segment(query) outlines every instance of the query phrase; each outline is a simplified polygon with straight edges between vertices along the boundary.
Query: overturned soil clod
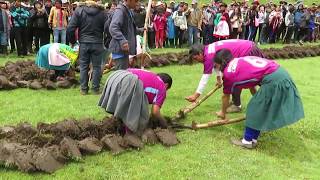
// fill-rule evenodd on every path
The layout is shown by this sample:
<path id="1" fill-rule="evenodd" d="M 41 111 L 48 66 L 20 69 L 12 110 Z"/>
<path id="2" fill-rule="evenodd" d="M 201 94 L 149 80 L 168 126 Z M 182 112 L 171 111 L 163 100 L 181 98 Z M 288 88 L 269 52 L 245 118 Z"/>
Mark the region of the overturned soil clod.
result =
<path id="1" fill-rule="evenodd" d="M 164 146 L 173 146 L 179 144 L 179 140 L 177 138 L 176 134 L 172 131 L 168 129 L 164 129 L 158 128 L 156 130 L 155 128 L 155 133 L 160 141 Z"/>
<path id="2" fill-rule="evenodd" d="M 118 155 L 130 149 L 138 150 L 143 149 L 144 144 L 154 144 L 159 143 L 158 138 L 164 146 L 176 145 L 179 142 L 174 132 L 167 129 L 147 129 L 140 138 L 135 134 L 128 134 L 122 135 L 123 124 L 114 118 L 105 118 L 100 121 L 93 119 L 85 119 L 81 120 L 69 119 L 50 124 L 44 123 L 38 123 L 36 127 L 26 123 L 21 123 L 16 126 L 8 126 L 0 127 L 0 164 L 7 168 L 15 168 L 24 172 L 31 172 L 40 171 L 48 173 L 52 173 L 61 168 L 68 162 L 81 160 L 84 155 L 98 153 L 104 150 L 110 150 L 113 155 Z"/>

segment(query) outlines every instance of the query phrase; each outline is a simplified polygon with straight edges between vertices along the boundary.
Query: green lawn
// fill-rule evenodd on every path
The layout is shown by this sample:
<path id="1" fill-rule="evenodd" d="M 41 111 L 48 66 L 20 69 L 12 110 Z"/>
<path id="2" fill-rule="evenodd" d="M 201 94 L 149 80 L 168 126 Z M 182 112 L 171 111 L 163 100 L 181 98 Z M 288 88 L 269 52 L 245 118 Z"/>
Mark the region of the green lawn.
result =
<path id="1" fill-rule="evenodd" d="M 240 137 L 243 132 L 243 123 L 204 130 L 194 131 L 185 131 L 177 134 L 182 143 L 176 147 L 167 148 L 160 145 L 146 146 L 143 150 L 129 152 L 115 157 L 106 151 L 97 155 L 85 157 L 84 161 L 70 163 L 60 170 L 51 175 L 39 173 L 33 174 L 27 174 L 11 169 L 10 170 L 0 167 L 0 179 L 129 179 L 243 179 L 247 178 L 276 179 L 319 179 L 320 155 L 320 126 L 318 120 L 318 115 L 320 100 L 318 96 L 320 92 L 320 79 L 317 73 L 320 65 L 319 57 L 300 60 L 284 60 L 278 62 L 289 71 L 297 85 L 303 100 L 306 118 L 295 124 L 272 132 L 263 133 L 259 141 L 259 148 L 251 151 L 232 146 L 229 142 L 230 137 Z M 80 96 L 78 87 L 74 89 L 51 91 L 36 91 L 25 89 L 10 91 L 0 91 L 0 125 L 11 124 L 16 124 L 22 121 L 30 122 L 34 125 L 38 122 L 53 122 L 62 120 L 66 118 L 75 118 L 79 119 L 85 117 L 101 118 L 106 115 L 97 105 L 99 97 L 94 95 Z M 183 98 L 194 91 L 201 76 L 202 68 L 200 64 L 189 66 L 174 66 L 151 69 L 156 72 L 167 72 L 173 76 L 174 83 L 161 112 L 166 115 L 173 115 L 187 103 Z M 197 109 L 191 113 L 184 122 L 189 125 L 192 120 L 203 122 L 215 119 L 214 112 L 219 110 L 221 92 L 217 92 Z M 244 107 L 249 100 L 250 94 L 245 90 L 242 97 Z M 213 86 L 214 78 L 210 79 L 211 86 L 207 87 L 208 92 Z M 230 117 L 237 117 L 243 114 L 236 114 Z M 5 61 L 1 59 L 1 64 Z"/>

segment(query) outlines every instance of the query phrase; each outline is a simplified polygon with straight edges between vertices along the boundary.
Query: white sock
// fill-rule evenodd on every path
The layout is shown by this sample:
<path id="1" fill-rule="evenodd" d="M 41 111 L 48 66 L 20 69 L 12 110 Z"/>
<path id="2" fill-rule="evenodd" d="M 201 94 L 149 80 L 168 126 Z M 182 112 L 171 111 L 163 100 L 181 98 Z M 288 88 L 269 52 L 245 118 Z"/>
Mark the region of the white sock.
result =
<path id="1" fill-rule="evenodd" d="M 243 138 L 242 141 L 243 144 L 252 144 L 252 141 L 248 141 Z"/>
<path id="2" fill-rule="evenodd" d="M 254 143 L 257 143 L 257 139 L 252 139 L 253 144 Z"/>

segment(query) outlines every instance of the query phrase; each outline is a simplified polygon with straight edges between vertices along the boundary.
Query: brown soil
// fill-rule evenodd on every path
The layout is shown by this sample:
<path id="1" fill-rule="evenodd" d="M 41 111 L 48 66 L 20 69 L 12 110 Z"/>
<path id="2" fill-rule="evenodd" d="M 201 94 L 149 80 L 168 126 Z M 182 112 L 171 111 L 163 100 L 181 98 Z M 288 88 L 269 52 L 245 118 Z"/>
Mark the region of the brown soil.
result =
<path id="1" fill-rule="evenodd" d="M 112 153 L 112 154 L 116 155 L 121 153 L 125 151 L 125 149 L 120 146 L 122 145 L 123 147 L 124 142 L 122 137 L 118 135 L 114 134 L 106 134 L 108 135 L 104 136 L 101 140 L 106 148 L 110 150 Z"/>
<path id="2" fill-rule="evenodd" d="M 282 49 L 276 48 L 262 49 L 262 51 L 267 58 L 276 60 L 277 59 L 287 59 L 309 57 L 320 56 L 320 48 L 319 44 L 314 46 L 286 46 Z M 188 52 L 183 52 L 181 53 L 175 53 L 156 55 L 152 55 L 152 59 L 146 59 L 145 61 L 145 65 L 143 65 L 147 68 L 152 67 L 158 67 L 165 66 L 173 64 L 177 64 L 181 65 L 186 64 L 190 64 L 193 62 L 189 60 Z M 134 67 L 139 67 L 139 64 L 135 64 Z"/>
<path id="3" fill-rule="evenodd" d="M 81 159 L 82 155 L 79 149 L 78 144 L 77 142 L 69 137 L 65 137 L 60 143 L 60 148 L 61 152 L 63 155 L 72 159 Z"/>
<path id="4" fill-rule="evenodd" d="M 66 74 L 66 80 L 63 81 L 53 82 L 54 78 L 54 70 L 43 70 L 39 68 L 35 65 L 34 61 L 27 61 L 18 61 L 14 63 L 12 62 L 7 62 L 4 67 L 0 67 L 0 90 L 4 89 L 5 90 L 9 90 L 19 88 L 29 88 L 35 90 L 45 88 L 49 90 L 53 90 L 58 87 L 63 88 L 69 88 L 73 86 L 78 84 L 78 82 L 75 78 L 75 73 L 71 72 L 72 70 Z"/>
<path id="5" fill-rule="evenodd" d="M 131 134 L 125 134 L 123 138 L 125 145 L 129 146 L 130 147 L 138 149 L 142 149 L 144 146 L 143 142 L 142 141 L 137 135 Z"/>
<path id="6" fill-rule="evenodd" d="M 143 134 L 142 137 L 142 139 L 143 143 L 150 144 L 155 144 L 159 143 L 159 141 L 153 129 L 146 129 Z"/>
<path id="7" fill-rule="evenodd" d="M 159 143 L 158 138 L 160 139 L 161 143 L 167 146 L 179 143 L 173 131 L 162 129 L 153 130 L 148 128 L 141 137 L 134 134 L 128 134 L 121 136 L 122 123 L 117 121 L 113 118 L 105 118 L 100 121 L 93 119 L 87 119 L 79 120 L 69 119 L 50 124 L 44 123 L 38 123 L 36 128 L 28 123 L 21 123 L 16 126 L 8 126 L 0 127 L 0 165 L 3 164 L 6 168 L 14 167 L 23 172 L 30 172 L 39 171 L 51 173 L 63 167 L 63 165 L 72 160 L 80 160 L 85 155 L 98 153 L 104 150 L 110 150 L 115 155 L 124 152 L 130 148 L 138 150 L 144 148 L 144 143 L 149 144 Z"/>
<path id="8" fill-rule="evenodd" d="M 80 148 L 81 152 L 86 153 L 93 154 L 97 153 L 101 151 L 103 147 L 103 145 L 97 138 L 91 137 L 87 137 L 89 138 L 86 138 L 78 142 L 79 146 L 79 150 Z"/>
<path id="9" fill-rule="evenodd" d="M 157 128 L 156 130 L 155 128 L 155 133 L 162 144 L 166 146 L 173 146 L 179 144 L 179 140 L 177 138 L 176 134 L 172 131 L 168 129 L 163 129 Z"/>

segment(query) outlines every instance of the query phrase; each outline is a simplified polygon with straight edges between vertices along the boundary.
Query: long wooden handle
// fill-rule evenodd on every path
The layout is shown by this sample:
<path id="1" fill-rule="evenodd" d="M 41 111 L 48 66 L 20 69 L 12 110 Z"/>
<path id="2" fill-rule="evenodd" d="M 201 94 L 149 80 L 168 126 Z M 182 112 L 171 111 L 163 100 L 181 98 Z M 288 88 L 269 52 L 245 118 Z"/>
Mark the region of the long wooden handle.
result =
<path id="1" fill-rule="evenodd" d="M 144 28 L 143 43 L 143 53 L 147 52 L 146 51 L 147 41 L 147 32 L 148 24 L 150 20 L 151 8 L 152 0 L 149 0 L 148 2 L 148 6 L 146 10 L 146 14 Z"/>
<path id="2" fill-rule="evenodd" d="M 184 108 L 180 109 L 176 115 L 172 119 L 172 121 L 176 121 L 180 119 L 183 119 L 187 113 L 191 112 L 193 110 L 197 107 L 213 94 L 215 92 L 221 87 L 217 86 L 216 88 L 210 91 L 204 96 L 199 100 L 195 102 L 190 104 Z"/>
<path id="3" fill-rule="evenodd" d="M 197 123 L 193 121 L 192 124 L 192 129 L 194 129 L 194 130 L 206 128 L 220 126 L 230 124 L 237 123 L 242 121 L 246 119 L 245 117 L 241 117 L 237 118 L 231 119 L 227 121 L 223 120 L 218 120 L 207 122 L 209 123 L 197 124 Z"/>
<path id="4" fill-rule="evenodd" d="M 190 112 L 200 105 L 201 104 L 213 94 L 219 89 L 221 88 L 218 85 L 216 88 L 210 91 L 204 96 L 199 100 L 189 105 L 182 110 L 184 114 L 186 114 Z"/>

